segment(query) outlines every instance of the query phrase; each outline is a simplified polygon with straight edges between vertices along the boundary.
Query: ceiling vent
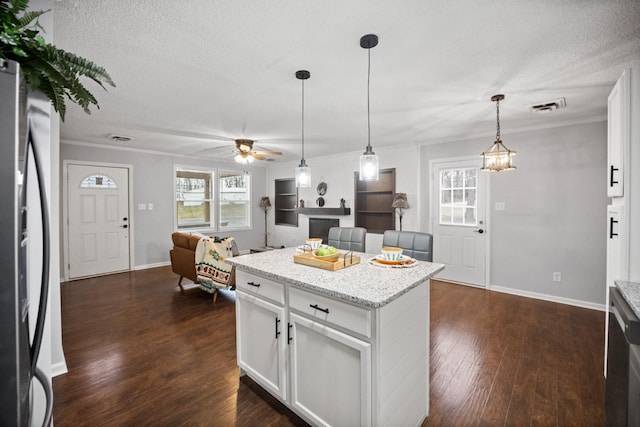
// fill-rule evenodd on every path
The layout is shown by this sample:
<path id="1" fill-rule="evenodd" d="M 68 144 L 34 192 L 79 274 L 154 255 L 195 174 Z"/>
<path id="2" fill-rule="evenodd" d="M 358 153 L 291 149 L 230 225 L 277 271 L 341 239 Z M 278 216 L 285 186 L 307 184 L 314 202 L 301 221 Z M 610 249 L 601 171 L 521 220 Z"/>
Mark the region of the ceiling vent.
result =
<path id="1" fill-rule="evenodd" d="M 120 142 L 128 142 L 132 140 L 134 138 L 132 137 L 127 136 L 123 135 L 120 135 L 111 133 L 107 135 L 107 138 L 113 141 Z"/>
<path id="2" fill-rule="evenodd" d="M 566 107 L 566 98 L 562 97 L 551 101 L 539 104 L 534 105 L 529 108 L 532 113 L 550 113 L 556 110 Z"/>

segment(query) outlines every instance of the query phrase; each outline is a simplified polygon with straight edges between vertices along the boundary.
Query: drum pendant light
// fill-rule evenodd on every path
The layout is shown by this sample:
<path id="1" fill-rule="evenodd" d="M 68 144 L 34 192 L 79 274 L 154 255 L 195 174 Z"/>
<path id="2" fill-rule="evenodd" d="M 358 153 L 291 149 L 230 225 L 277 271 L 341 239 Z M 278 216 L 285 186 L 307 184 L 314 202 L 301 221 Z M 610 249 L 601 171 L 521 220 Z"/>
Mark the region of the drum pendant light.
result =
<path id="1" fill-rule="evenodd" d="M 373 34 L 364 35 L 360 40 L 360 46 L 363 48 L 368 50 L 368 66 L 367 89 L 367 112 L 368 134 L 368 141 L 365 152 L 360 156 L 359 173 L 359 179 L 363 181 L 377 181 L 379 178 L 379 158 L 373 151 L 370 142 L 370 136 L 371 132 L 370 125 L 370 68 L 371 70 L 370 58 L 371 48 L 375 47 L 378 43 L 378 36 Z"/>
<path id="2" fill-rule="evenodd" d="M 512 164 L 512 157 L 515 156 L 516 152 L 505 147 L 502 143 L 500 136 L 499 102 L 506 97 L 502 94 L 498 94 L 491 97 L 491 101 L 496 102 L 497 122 L 497 128 L 496 139 L 492 146 L 485 151 L 481 155 L 483 159 L 483 165 L 481 170 L 485 171 L 496 172 L 514 170 L 517 168 Z"/>
<path id="3" fill-rule="evenodd" d="M 306 70 L 300 70 L 296 72 L 296 78 L 302 81 L 302 133 L 301 137 L 302 147 L 302 155 L 300 164 L 295 170 L 295 177 L 296 187 L 305 188 L 310 187 L 311 183 L 310 167 L 307 164 L 304 158 L 304 81 L 310 78 L 310 72 Z"/>

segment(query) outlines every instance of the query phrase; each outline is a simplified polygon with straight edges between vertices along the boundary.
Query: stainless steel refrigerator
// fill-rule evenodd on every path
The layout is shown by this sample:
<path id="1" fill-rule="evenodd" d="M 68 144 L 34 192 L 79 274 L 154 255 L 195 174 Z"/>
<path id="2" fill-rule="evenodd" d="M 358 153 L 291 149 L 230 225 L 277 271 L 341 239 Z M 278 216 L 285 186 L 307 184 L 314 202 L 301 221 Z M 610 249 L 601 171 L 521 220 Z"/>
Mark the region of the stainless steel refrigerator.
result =
<path id="1" fill-rule="evenodd" d="M 49 225 L 44 176 L 37 143 L 30 130 L 30 119 L 26 104 L 26 89 L 20 78 L 19 66 L 16 62 L 0 59 L 0 292 L 0 426 L 13 426 L 48 425 L 51 417 L 52 397 L 49 380 L 36 366 L 44 329 L 49 277 Z M 41 285 L 39 298 L 35 301 L 30 299 L 28 273 L 30 269 L 27 249 L 30 244 L 42 248 Z M 27 220 L 27 192 L 38 194 L 39 206 L 30 207 L 41 210 L 39 217 L 42 222 L 42 235 L 29 236 Z M 46 394 L 46 407 L 43 420 L 34 420 L 31 415 L 34 409 L 32 384 L 35 380 L 41 382 Z M 31 304 L 38 307 L 34 330 L 29 330 L 29 308 Z M 33 174 L 37 177 L 36 185 L 27 185 L 27 176 Z"/>

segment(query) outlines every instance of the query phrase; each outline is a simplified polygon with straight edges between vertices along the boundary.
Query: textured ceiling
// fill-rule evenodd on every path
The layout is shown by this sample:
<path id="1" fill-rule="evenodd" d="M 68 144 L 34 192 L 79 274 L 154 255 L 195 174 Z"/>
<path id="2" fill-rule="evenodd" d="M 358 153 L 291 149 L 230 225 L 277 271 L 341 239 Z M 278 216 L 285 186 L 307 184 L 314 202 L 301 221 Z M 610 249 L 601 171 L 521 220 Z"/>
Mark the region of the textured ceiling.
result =
<path id="1" fill-rule="evenodd" d="M 313 0 L 90 0 L 60 0 L 54 2 L 54 44 L 85 57 L 106 68 L 118 86 L 106 92 L 89 82 L 102 108 L 87 116 L 78 106 L 69 105 L 66 120 L 61 127 L 61 140 L 134 147 L 147 150 L 215 157 L 228 156 L 234 147 L 233 138 L 257 139 L 257 147 L 284 151 L 285 155 L 277 161 L 300 159 L 301 84 L 294 76 L 298 69 L 310 69 L 311 77 L 305 84 L 305 158 L 365 149 L 367 134 L 367 51 L 359 46 L 359 37 L 370 32 L 379 35 L 379 45 L 371 50 L 371 142 L 374 147 L 411 143 L 432 143 L 469 137 L 495 134 L 495 105 L 489 99 L 495 93 L 507 94 L 501 105 L 502 133 L 605 119 L 607 95 L 625 65 L 640 58 L 640 0 L 443 0 Z M 565 96 L 568 107 L 549 114 L 531 114 L 529 106 Z M 116 143 L 107 138 L 107 134 L 122 134 L 136 138 L 129 143 Z"/>

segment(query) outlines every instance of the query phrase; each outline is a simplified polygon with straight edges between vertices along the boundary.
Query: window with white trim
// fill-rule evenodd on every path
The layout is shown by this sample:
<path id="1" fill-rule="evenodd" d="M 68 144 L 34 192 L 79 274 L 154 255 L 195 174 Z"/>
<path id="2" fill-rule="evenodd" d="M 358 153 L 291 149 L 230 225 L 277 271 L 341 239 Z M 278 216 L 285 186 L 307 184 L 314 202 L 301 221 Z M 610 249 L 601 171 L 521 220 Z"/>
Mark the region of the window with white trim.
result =
<path id="1" fill-rule="evenodd" d="M 211 229 L 215 226 L 214 209 L 212 209 L 214 201 L 214 187 L 215 171 L 191 169 L 177 167 L 175 173 L 175 194 L 177 222 L 177 230 Z"/>
<path id="2" fill-rule="evenodd" d="M 442 225 L 454 225 L 477 226 L 477 182 L 478 168 L 466 168 L 444 169 L 440 171 L 439 223 Z"/>
<path id="3" fill-rule="evenodd" d="M 227 230 L 248 229 L 251 225 L 250 219 L 251 213 L 250 175 L 243 172 L 236 172 L 220 171 L 219 176 L 219 230 L 223 231 Z"/>

